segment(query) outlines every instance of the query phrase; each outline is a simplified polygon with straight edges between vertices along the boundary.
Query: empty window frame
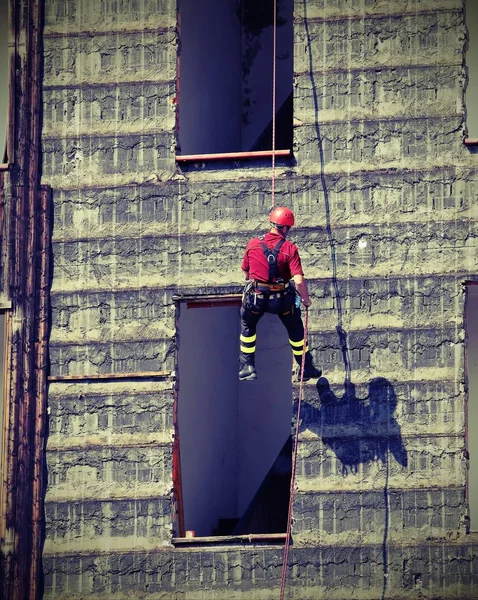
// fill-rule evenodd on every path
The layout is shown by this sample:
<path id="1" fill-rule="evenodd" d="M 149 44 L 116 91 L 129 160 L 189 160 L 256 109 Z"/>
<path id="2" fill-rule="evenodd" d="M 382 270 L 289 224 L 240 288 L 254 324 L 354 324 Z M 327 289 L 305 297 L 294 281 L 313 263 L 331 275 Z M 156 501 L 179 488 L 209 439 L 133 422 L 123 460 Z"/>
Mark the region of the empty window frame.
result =
<path id="1" fill-rule="evenodd" d="M 178 0 L 180 42 L 178 76 L 178 155 L 231 153 L 272 150 L 272 96 L 274 0 L 223 0 Z M 275 149 L 290 149 L 292 145 L 293 29 L 293 0 L 275 0 L 277 4 L 276 55 L 276 124 Z"/>
<path id="2" fill-rule="evenodd" d="M 466 331 L 466 368 L 468 388 L 466 414 L 466 433 L 469 462 L 467 492 L 469 506 L 470 526 L 471 531 L 478 531 L 478 436 L 476 430 L 478 423 L 478 283 L 466 285 L 466 311 L 465 315 Z"/>
<path id="3" fill-rule="evenodd" d="M 0 163 L 4 164 L 8 162 L 6 149 L 7 135 L 8 110 L 9 78 L 9 60 L 8 56 L 9 52 L 8 45 L 8 2 L 0 2 L 0 78 L 1 82 L 0 89 Z"/>
<path id="4" fill-rule="evenodd" d="M 466 141 L 471 145 L 478 145 L 478 3 L 474 0 L 466 0 L 465 5 L 465 12 L 468 40 L 467 48 L 465 57 L 468 80 L 467 83 L 465 101 L 466 99 L 466 121 L 467 137 Z"/>
<path id="5" fill-rule="evenodd" d="M 194 531 L 197 543 L 209 537 L 256 534 L 280 534 L 286 532 L 292 458 L 291 443 L 292 399 L 292 357 L 286 331 L 277 317 L 265 314 L 258 325 L 256 363 L 259 379 L 239 382 L 239 302 L 229 306 L 220 301 L 215 307 L 205 303 L 179 302 L 178 339 L 178 372 L 177 413 L 181 478 L 180 489 L 176 489 L 176 496 L 181 498 L 177 505 L 183 506 L 182 520 L 185 531 Z M 176 527 L 177 538 L 184 535 Z"/>

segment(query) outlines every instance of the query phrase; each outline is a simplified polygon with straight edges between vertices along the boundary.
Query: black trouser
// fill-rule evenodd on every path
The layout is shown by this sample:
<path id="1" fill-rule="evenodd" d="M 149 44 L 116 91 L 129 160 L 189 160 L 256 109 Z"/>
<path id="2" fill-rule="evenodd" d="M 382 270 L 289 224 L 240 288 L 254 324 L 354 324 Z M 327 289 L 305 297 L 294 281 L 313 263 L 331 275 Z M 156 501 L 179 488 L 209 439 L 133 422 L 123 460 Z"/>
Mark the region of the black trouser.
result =
<path id="1" fill-rule="evenodd" d="M 240 349 L 240 360 L 242 364 L 254 364 L 256 345 L 256 329 L 259 321 L 265 312 L 277 314 L 287 330 L 290 344 L 295 359 L 300 365 L 304 349 L 304 328 L 300 308 L 295 305 L 296 292 L 294 287 L 290 284 L 288 288 L 280 292 L 267 292 L 255 293 L 254 288 L 250 289 L 246 287 L 240 312 L 241 318 Z"/>

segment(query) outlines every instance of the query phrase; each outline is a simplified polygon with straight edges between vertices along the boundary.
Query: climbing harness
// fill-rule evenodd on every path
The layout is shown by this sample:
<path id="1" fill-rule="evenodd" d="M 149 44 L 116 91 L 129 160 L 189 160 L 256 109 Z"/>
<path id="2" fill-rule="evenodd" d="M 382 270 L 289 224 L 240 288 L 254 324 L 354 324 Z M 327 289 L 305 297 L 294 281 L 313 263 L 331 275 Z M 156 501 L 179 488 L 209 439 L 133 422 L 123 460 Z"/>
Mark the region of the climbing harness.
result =
<path id="1" fill-rule="evenodd" d="M 268 248 L 261 238 L 261 246 L 265 257 L 268 263 L 269 268 L 268 279 L 268 283 L 274 283 L 278 281 L 283 282 L 279 275 L 277 264 L 277 257 L 281 247 L 285 241 L 284 237 L 279 241 L 273 249 Z"/>
<path id="2" fill-rule="evenodd" d="M 298 400 L 293 450 L 292 463 L 292 469 L 290 485 L 290 498 L 289 502 L 287 526 L 286 537 L 284 548 L 280 592 L 280 600 L 284 599 L 285 588 L 287 573 L 289 546 L 290 547 L 291 528 L 293 516 L 293 506 L 295 486 L 295 478 L 297 458 L 298 439 L 300 420 L 301 403 L 303 392 L 303 384 L 306 352 L 303 352 L 300 371 L 299 399 Z M 306 306 L 305 310 L 304 333 L 304 348 L 307 347 L 308 319 L 308 309 Z"/>

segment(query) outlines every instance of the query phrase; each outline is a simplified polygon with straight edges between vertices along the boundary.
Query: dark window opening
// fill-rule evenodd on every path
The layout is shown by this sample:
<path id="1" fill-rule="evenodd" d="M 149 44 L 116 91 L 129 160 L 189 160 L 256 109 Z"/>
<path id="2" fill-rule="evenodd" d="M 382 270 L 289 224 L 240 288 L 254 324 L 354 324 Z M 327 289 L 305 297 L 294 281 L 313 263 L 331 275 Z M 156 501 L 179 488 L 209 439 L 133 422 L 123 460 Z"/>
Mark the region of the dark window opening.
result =
<path id="1" fill-rule="evenodd" d="M 188 155 L 266 151 L 272 149 L 273 26 L 274 0 L 223 0 L 179 0 L 179 19 L 180 41 L 178 79 L 178 155 Z M 277 0 L 275 115 L 276 119 L 275 150 L 292 148 L 293 102 L 293 0 Z"/>
<path id="2" fill-rule="evenodd" d="M 478 531 L 478 437 L 474 428 L 478 421 L 478 284 L 470 284 L 467 286 L 465 319 L 466 327 L 466 356 L 467 388 L 466 429 L 466 435 L 469 466 L 467 477 L 467 494 L 469 507 L 470 531 Z"/>
<path id="3" fill-rule="evenodd" d="M 2 2 L 0 6 L 0 76 L 2 83 L 0 86 L 0 163 L 7 163 L 7 132 L 8 114 L 9 72 L 8 49 L 8 2 Z"/>
<path id="4" fill-rule="evenodd" d="M 258 325 L 256 361 L 258 380 L 239 382 L 239 305 L 234 305 L 218 305 L 211 307 L 203 303 L 179 302 L 178 339 L 178 372 L 177 413 L 181 480 L 176 495 L 184 512 L 178 519 L 187 531 L 194 531 L 196 538 L 258 534 L 278 534 L 286 532 L 291 477 L 292 359 L 286 331 L 277 317 L 265 314 Z M 176 524 L 176 537 L 183 536 Z"/>

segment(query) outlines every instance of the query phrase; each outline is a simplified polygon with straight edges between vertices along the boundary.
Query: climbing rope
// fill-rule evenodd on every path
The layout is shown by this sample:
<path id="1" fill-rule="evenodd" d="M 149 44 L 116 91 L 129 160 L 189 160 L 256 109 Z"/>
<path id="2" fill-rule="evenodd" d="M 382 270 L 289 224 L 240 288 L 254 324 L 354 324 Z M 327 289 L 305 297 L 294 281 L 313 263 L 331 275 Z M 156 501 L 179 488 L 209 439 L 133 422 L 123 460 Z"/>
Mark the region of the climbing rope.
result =
<path id="1" fill-rule="evenodd" d="M 273 60 L 272 83 L 272 174 L 271 197 L 272 209 L 275 205 L 275 148 L 276 126 L 276 56 L 277 34 L 277 1 L 274 0 L 273 33 Z"/>
<path id="2" fill-rule="evenodd" d="M 288 557 L 290 544 L 292 520 L 293 516 L 293 506 L 295 486 L 295 478 L 297 457 L 298 439 L 300 420 L 301 403 L 303 392 L 303 382 L 307 344 L 308 326 L 308 309 L 306 306 L 305 310 L 304 333 L 304 339 L 303 352 L 300 371 L 300 381 L 295 430 L 293 455 L 292 458 L 292 468 L 290 486 L 290 494 L 286 538 L 284 548 L 281 579 L 280 596 L 280 600 L 283 600 L 284 596 L 287 573 Z"/>

